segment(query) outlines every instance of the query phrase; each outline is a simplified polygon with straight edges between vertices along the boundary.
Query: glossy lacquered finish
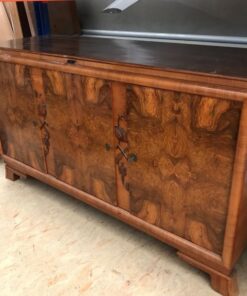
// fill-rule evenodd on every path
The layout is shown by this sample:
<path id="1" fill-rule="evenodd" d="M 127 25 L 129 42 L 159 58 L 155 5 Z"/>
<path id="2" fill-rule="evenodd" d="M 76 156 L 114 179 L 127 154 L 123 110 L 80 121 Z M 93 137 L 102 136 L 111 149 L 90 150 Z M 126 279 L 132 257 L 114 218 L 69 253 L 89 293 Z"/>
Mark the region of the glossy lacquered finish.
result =
<path id="1" fill-rule="evenodd" d="M 20 51 L 37 52 L 45 54 L 56 55 L 79 58 L 85 60 L 102 61 L 116 63 L 123 63 L 143 66 L 147 66 L 164 69 L 192 71 L 210 74 L 217 74 L 227 76 L 233 76 L 247 78 L 247 64 L 246 49 L 240 48 L 228 48 L 213 46 L 167 43 L 129 40 L 102 38 L 80 37 L 45 37 L 35 37 L 10 41 L 1 41 L 0 48 L 12 49 Z"/>
<path id="2" fill-rule="evenodd" d="M 31 176 L 51 185 L 169 244 L 179 250 L 179 256 L 189 263 L 210 274 L 213 288 L 223 295 L 237 295 L 237 286 L 233 271 L 234 265 L 246 246 L 247 234 L 245 227 L 247 220 L 247 197 L 245 188 L 247 144 L 246 131 L 247 126 L 246 83 L 240 68 L 240 58 L 244 62 L 244 50 L 216 48 L 215 57 L 219 61 L 214 63 L 212 48 L 192 46 L 84 38 L 36 38 L 3 45 L 0 51 L 0 135 L 6 167 L 6 177 L 13 180 L 26 176 Z M 138 44 L 140 50 L 130 55 L 131 44 Z M 220 75 L 210 74 L 213 64 Z M 195 66 L 199 72 L 189 72 Z M 108 46 L 112 47 L 111 60 Z M 236 57 L 236 68 L 233 61 Z"/>

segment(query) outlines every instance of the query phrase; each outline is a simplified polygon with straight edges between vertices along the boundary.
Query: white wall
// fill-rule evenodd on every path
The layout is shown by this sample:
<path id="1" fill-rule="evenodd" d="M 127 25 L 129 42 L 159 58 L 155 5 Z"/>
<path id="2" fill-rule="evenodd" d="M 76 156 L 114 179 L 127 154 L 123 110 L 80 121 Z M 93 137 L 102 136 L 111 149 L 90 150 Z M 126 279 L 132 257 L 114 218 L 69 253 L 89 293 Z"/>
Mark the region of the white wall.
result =
<path id="1" fill-rule="evenodd" d="M 136 31 L 155 32 L 175 34 L 189 34 L 231 36 L 239 37 L 237 36 L 247 37 L 247 0 L 141 0 L 123 13 L 118 15 L 107 15 L 100 12 L 114 0 L 77 0 L 77 3 L 83 28 L 87 29 L 104 30 Z"/>

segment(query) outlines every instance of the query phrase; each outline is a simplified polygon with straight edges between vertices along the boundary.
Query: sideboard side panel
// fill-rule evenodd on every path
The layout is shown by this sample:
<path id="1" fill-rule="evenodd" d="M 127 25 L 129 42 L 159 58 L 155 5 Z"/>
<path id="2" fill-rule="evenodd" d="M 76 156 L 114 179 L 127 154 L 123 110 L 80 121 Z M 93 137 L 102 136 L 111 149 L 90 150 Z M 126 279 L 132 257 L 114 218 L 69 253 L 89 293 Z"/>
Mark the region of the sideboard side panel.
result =
<path id="1" fill-rule="evenodd" d="M 227 268 L 232 269 L 234 265 L 239 258 L 243 251 L 247 245 L 247 232 L 246 228 L 247 224 L 247 131 L 247 105 L 245 102 L 243 105 L 240 124 L 239 130 L 237 150 L 235 159 L 234 170 L 231 192 L 231 197 L 229 203 L 228 215 L 224 246 L 223 259 L 223 263 Z"/>
<path id="2" fill-rule="evenodd" d="M 245 175 L 245 179 L 243 193 L 243 197 L 240 203 L 240 208 L 238 217 L 238 221 L 236 230 L 237 236 L 235 240 L 233 255 L 232 262 L 231 264 L 234 265 L 242 253 L 243 251 L 247 246 L 247 229 L 246 231 L 247 223 L 247 172 Z"/>

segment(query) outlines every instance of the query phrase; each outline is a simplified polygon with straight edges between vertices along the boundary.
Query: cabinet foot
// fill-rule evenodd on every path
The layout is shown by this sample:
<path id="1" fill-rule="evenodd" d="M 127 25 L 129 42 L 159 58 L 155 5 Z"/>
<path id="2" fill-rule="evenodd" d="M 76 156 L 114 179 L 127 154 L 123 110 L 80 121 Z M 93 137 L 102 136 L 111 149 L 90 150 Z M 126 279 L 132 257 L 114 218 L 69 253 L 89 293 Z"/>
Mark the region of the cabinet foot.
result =
<path id="1" fill-rule="evenodd" d="M 236 275 L 235 273 L 229 276 L 219 272 L 210 267 L 206 266 L 206 265 L 201 263 L 190 257 L 179 252 L 178 251 L 178 256 L 183 260 L 194 267 L 195 267 L 209 274 L 209 275 L 211 279 L 211 285 L 214 290 L 223 296 L 238 296 L 239 294 L 237 282 Z"/>
<path id="2" fill-rule="evenodd" d="M 7 165 L 5 167 L 5 174 L 6 178 L 12 181 L 16 181 L 21 178 L 26 179 L 27 177 L 27 176 L 11 168 Z"/>
<path id="3" fill-rule="evenodd" d="M 237 280 L 235 275 L 229 276 L 231 277 L 221 275 L 211 274 L 211 285 L 213 289 L 219 293 L 224 296 L 235 296 L 239 295 L 238 291 Z"/>

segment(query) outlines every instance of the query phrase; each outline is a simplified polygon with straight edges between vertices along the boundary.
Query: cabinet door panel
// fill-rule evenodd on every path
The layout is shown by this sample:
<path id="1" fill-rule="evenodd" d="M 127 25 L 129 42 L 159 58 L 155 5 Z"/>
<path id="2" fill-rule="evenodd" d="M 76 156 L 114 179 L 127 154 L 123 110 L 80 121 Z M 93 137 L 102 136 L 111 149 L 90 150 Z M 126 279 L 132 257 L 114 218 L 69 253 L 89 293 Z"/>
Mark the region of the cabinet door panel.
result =
<path id="1" fill-rule="evenodd" d="M 65 182 L 77 188 L 95 196 L 107 202 L 116 205 L 116 200 L 115 169 L 114 164 L 113 133 L 112 108 L 111 87 L 109 82 L 92 78 L 87 78 L 77 75 L 68 74 L 52 71 L 43 71 L 43 79 L 47 109 L 47 130 L 49 139 L 46 144 L 48 173 Z"/>
<path id="2" fill-rule="evenodd" d="M 32 83 L 33 79 L 32 69 L 28 66 L 5 63 L 0 63 L 0 112 L 1 116 L 0 121 L 0 138 L 2 142 L 3 153 L 34 168 L 46 173 L 46 169 L 41 137 L 42 116 L 39 111 L 40 109 L 40 103 L 38 98 L 35 94 Z"/>
<path id="3" fill-rule="evenodd" d="M 241 103 L 174 92 L 136 86 L 128 86 L 126 90 L 126 109 L 125 122 L 127 134 L 126 154 L 136 154 L 136 161 L 132 162 L 126 161 L 123 156 L 119 156 L 118 167 L 119 173 L 124 172 L 121 177 L 130 200 L 126 203 L 126 192 L 118 196 L 120 206 L 123 198 L 128 208 L 131 213 L 144 220 L 179 236 L 187 239 L 207 249 L 218 253 L 222 252 L 228 204 L 237 136 L 241 110 Z M 120 146 L 125 144 L 120 141 Z"/>

